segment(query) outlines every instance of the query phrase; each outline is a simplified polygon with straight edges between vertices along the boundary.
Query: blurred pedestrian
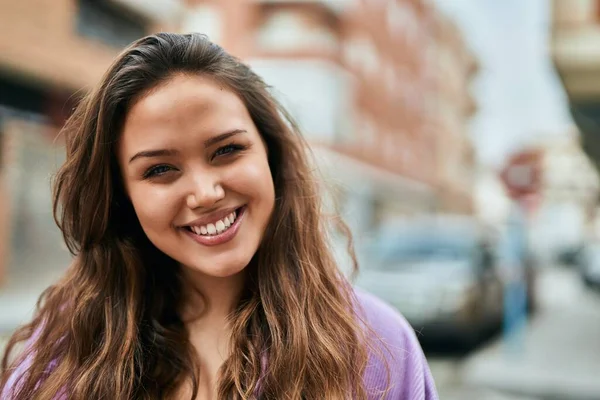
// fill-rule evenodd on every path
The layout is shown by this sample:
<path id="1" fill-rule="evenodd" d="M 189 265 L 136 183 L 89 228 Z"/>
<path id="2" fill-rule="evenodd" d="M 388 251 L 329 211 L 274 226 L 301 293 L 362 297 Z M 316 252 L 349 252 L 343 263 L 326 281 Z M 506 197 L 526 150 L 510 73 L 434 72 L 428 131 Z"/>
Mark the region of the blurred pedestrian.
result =
<path id="1" fill-rule="evenodd" d="M 54 191 L 55 216 L 75 260 L 62 280 L 46 291 L 33 321 L 14 334 L 3 362 L 2 399 L 210 399 L 371 399 L 437 399 L 431 374 L 413 331 L 401 316 L 373 296 L 354 290 L 338 269 L 327 246 L 326 229 L 316 185 L 305 155 L 305 144 L 292 121 L 272 97 L 263 81 L 246 66 L 201 35 L 159 34 L 140 39 L 120 55 L 95 89 L 83 100 L 64 128 L 67 146 L 66 161 L 56 176 Z M 14 344 L 25 341 L 25 352 L 11 362 Z"/>

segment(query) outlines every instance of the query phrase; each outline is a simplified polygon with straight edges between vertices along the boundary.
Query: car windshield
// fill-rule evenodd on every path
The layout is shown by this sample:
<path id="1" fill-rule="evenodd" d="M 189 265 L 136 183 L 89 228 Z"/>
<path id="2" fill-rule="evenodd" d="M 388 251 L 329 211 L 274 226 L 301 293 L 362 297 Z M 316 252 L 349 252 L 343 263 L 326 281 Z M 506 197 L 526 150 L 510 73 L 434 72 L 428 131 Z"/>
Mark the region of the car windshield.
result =
<path id="1" fill-rule="evenodd" d="M 588 253 L 589 261 L 595 264 L 600 264 L 600 245 L 593 245 L 588 249 Z"/>
<path id="2" fill-rule="evenodd" d="M 433 261 L 466 261 L 474 256 L 476 249 L 476 244 L 475 240 L 467 235 L 462 235 L 437 232 L 417 233 L 419 232 L 405 232 L 407 233 L 393 235 L 389 234 L 381 236 L 372 242 L 371 251 L 372 256 L 377 259 L 381 264 L 397 264 Z"/>

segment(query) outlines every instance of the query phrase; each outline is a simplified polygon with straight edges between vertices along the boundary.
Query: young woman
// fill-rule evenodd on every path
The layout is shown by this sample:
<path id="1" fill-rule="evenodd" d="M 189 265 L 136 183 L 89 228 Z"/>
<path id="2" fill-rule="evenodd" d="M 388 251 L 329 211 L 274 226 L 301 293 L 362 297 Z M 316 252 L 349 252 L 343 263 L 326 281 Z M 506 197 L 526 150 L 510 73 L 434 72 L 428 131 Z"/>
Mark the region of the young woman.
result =
<path id="1" fill-rule="evenodd" d="M 2 363 L 1 399 L 353 399 L 436 400 L 433 380 L 413 331 L 401 316 L 374 297 L 354 290 L 339 272 L 327 246 L 326 229 L 317 189 L 305 156 L 305 146 L 294 124 L 271 96 L 266 85 L 248 67 L 199 34 L 160 34 L 140 39 L 121 54 L 95 89 L 82 101 L 64 128 L 67 157 L 55 180 L 54 193 L 56 220 L 75 259 L 63 280 L 46 290 L 34 320 L 14 334 Z M 23 355 L 13 356 L 15 343 L 25 342 Z"/>

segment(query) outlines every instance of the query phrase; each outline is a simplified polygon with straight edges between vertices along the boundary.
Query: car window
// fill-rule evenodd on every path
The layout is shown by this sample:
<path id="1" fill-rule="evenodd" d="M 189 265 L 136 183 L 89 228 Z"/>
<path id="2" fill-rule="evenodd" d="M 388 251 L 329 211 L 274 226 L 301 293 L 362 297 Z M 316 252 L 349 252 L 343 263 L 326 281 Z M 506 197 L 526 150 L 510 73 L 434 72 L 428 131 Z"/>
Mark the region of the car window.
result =
<path id="1" fill-rule="evenodd" d="M 373 241 L 370 251 L 372 258 L 377 259 L 379 263 L 388 264 L 392 263 L 397 264 L 439 260 L 442 261 L 450 261 L 454 260 L 459 261 L 472 259 L 477 253 L 476 241 L 472 237 L 428 232 L 426 234 L 414 232 L 413 233 L 390 235 L 391 234 L 382 235 Z"/>

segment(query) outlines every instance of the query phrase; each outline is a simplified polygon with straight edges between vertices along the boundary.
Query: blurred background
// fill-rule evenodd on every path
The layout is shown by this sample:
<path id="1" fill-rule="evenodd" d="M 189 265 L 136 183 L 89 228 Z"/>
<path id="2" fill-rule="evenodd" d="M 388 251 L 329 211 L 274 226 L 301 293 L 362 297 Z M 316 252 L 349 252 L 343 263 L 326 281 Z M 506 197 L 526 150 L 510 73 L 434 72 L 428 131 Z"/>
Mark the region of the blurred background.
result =
<path id="1" fill-rule="evenodd" d="M 353 232 L 361 268 L 355 284 L 378 295 L 402 312 L 413 326 L 426 351 L 442 399 L 600 399 L 600 221 L 599 217 L 600 113 L 600 1 L 594 0 L 113 0 L 0 0 L 0 350 L 12 331 L 30 318 L 40 292 L 59 277 L 70 261 L 51 214 L 50 178 L 63 158 L 63 143 L 57 133 L 79 98 L 95 84 L 120 50 L 137 38 L 156 31 L 201 32 L 254 67 L 298 121 L 310 144 L 326 190 L 327 207 L 342 214 Z M 333 246 L 342 269 L 349 269 L 343 236 L 333 229 Z"/>

